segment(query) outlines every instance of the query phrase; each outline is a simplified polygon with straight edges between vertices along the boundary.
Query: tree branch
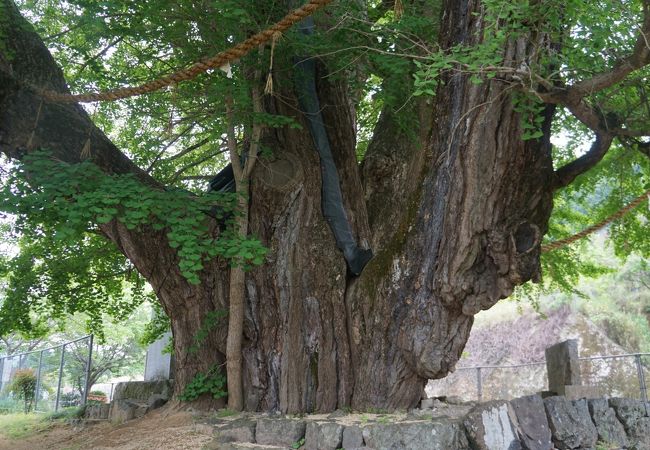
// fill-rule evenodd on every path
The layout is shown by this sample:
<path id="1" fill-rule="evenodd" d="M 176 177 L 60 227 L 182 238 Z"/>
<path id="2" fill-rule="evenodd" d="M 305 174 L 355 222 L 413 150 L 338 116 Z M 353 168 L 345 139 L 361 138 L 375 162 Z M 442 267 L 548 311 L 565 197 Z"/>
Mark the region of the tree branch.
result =
<path id="1" fill-rule="evenodd" d="M 91 160 L 106 172 L 119 174 L 132 173 L 143 183 L 154 188 L 162 189 L 161 185 L 141 169 L 114 145 L 102 131 L 96 127 L 84 109 L 77 104 L 63 104 L 46 101 L 26 86 L 30 86 L 65 93 L 69 92 L 62 72 L 38 35 L 20 14 L 13 2 L 0 0 L 8 20 L 0 22 L 0 29 L 6 49 L 0 51 L 0 151 L 12 159 L 20 159 L 35 148 L 46 148 L 59 160 L 74 164 L 83 161 L 82 150 L 89 141 Z M 6 55 L 13 52 L 16 56 L 9 65 Z"/>
<path id="2" fill-rule="evenodd" d="M 183 172 L 187 171 L 187 170 L 200 164 L 214 157 L 227 151 L 226 149 L 222 149 L 211 153 L 179 169 L 175 172 L 168 182 L 170 184 L 172 184 L 179 179 Z"/>
<path id="3" fill-rule="evenodd" d="M 577 104 L 586 96 L 599 92 L 620 82 L 627 77 L 630 73 L 643 67 L 650 63 L 650 14 L 648 2 L 644 2 L 644 16 L 643 23 L 636 41 L 633 52 L 628 56 L 617 63 L 611 70 L 597 74 L 590 78 L 585 80 L 579 81 L 570 86 L 561 87 L 557 87 L 547 92 L 538 92 L 537 94 L 545 103 L 554 103 L 567 105 L 572 104 Z"/>
<path id="4" fill-rule="evenodd" d="M 599 162 L 600 162 L 609 149 L 611 145 L 613 138 L 612 134 L 602 133 L 596 133 L 596 138 L 589 151 L 580 157 L 562 167 L 555 171 L 555 178 L 554 189 L 565 187 L 575 180 L 576 177 L 594 167 Z"/>
<path id="5" fill-rule="evenodd" d="M 211 138 L 206 138 L 182 150 L 177 153 L 166 158 L 162 158 L 162 162 L 167 162 L 175 160 L 195 150 L 200 148 L 209 142 Z"/>

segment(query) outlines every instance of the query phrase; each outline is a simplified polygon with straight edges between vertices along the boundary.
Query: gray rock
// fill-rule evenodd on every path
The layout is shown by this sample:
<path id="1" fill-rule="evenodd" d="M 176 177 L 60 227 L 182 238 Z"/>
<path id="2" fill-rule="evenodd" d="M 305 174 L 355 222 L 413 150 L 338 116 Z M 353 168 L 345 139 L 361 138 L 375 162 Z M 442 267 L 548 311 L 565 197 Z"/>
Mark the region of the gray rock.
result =
<path id="1" fill-rule="evenodd" d="M 591 419 L 586 400 L 570 401 L 563 397 L 556 396 L 544 399 L 545 407 L 552 435 L 553 442 L 558 449 L 563 450 L 567 450 L 577 448 L 594 448 L 597 441 L 598 435 L 596 428 Z"/>
<path id="2" fill-rule="evenodd" d="M 430 409 L 415 409 L 408 411 L 406 416 L 406 420 L 431 420 L 433 417 L 434 410 Z"/>
<path id="3" fill-rule="evenodd" d="M 581 385 L 580 364 L 578 350 L 578 341 L 575 339 L 571 339 L 546 348 L 545 353 L 549 386 L 549 390 L 563 396 L 564 392 L 564 386 L 569 385 Z"/>
<path id="4" fill-rule="evenodd" d="M 341 447 L 346 450 L 358 448 L 363 446 L 363 436 L 361 428 L 357 426 L 348 426 L 344 428 L 342 435 L 342 442 Z"/>
<path id="5" fill-rule="evenodd" d="M 336 450 L 341 448 L 343 429 L 343 425 L 332 422 L 308 422 L 306 426 L 305 443 L 305 448 L 308 450 Z"/>
<path id="6" fill-rule="evenodd" d="M 616 445 L 620 447 L 627 447 L 628 443 L 624 427 L 618 419 L 614 410 L 609 405 L 607 399 L 590 399 L 588 402 L 589 411 L 598 433 L 598 440 L 604 443 L 609 444 Z"/>
<path id="7" fill-rule="evenodd" d="M 301 420 L 277 418 L 278 419 L 257 419 L 256 434 L 256 440 L 258 444 L 266 444 L 284 446 L 290 446 L 304 438 L 306 429 L 306 423 Z"/>
<path id="8" fill-rule="evenodd" d="M 446 403 L 452 405 L 462 405 L 468 403 L 461 398 L 462 397 L 454 396 L 447 396 L 444 401 Z"/>
<path id="9" fill-rule="evenodd" d="M 290 450 L 290 447 L 269 445 L 246 444 L 244 443 L 221 443 L 213 441 L 212 443 L 206 445 L 201 449 L 208 450 Z"/>
<path id="10" fill-rule="evenodd" d="M 164 395 L 160 394 L 153 394 L 151 395 L 150 395 L 147 401 L 150 410 L 158 409 L 159 408 L 166 404 L 168 400 L 168 397 Z"/>
<path id="11" fill-rule="evenodd" d="M 134 414 L 135 418 L 140 418 L 144 416 L 149 410 L 149 406 L 148 404 L 138 403 L 134 403 L 135 407 L 135 409 Z"/>
<path id="12" fill-rule="evenodd" d="M 257 441 L 255 435 L 257 422 L 253 420 L 243 418 L 228 422 L 215 428 L 215 432 L 217 436 L 215 440 L 222 443 L 229 442 L 249 442 L 253 443 Z"/>
<path id="13" fill-rule="evenodd" d="M 441 421 L 381 424 L 373 424 L 364 427 L 362 431 L 366 446 L 375 450 L 466 450 L 470 448 L 461 422 L 457 421 Z"/>
<path id="14" fill-rule="evenodd" d="M 516 429 L 513 424 L 510 416 L 511 412 L 508 403 L 504 401 L 494 401 L 476 406 L 464 419 L 464 423 L 469 440 L 473 448 L 480 450 L 499 450 L 503 449 L 512 450 L 521 450 L 522 447 L 519 441 Z"/>
<path id="15" fill-rule="evenodd" d="M 172 392 L 172 383 L 168 380 L 160 380 L 158 381 L 139 381 L 118 383 L 115 388 L 114 392 L 112 405 L 110 409 L 110 419 L 115 422 L 119 423 L 141 417 L 151 410 L 160 407 L 168 401 Z"/>
<path id="16" fill-rule="evenodd" d="M 104 404 L 98 406 L 99 411 L 98 418 L 99 419 L 103 420 L 107 420 L 109 418 L 110 410 L 110 404 Z"/>
<path id="17" fill-rule="evenodd" d="M 116 423 L 122 423 L 135 418 L 136 417 L 135 412 L 136 414 L 137 405 L 128 400 L 114 400 L 111 406 L 110 415 L 110 420 Z"/>
<path id="18" fill-rule="evenodd" d="M 104 420 L 108 419 L 110 411 L 110 404 L 98 404 L 96 405 L 88 405 L 85 407 L 84 416 L 85 419 L 94 420 Z"/>
<path id="19" fill-rule="evenodd" d="M 330 419 L 334 419 L 344 417 L 348 415 L 349 414 L 345 411 L 340 409 L 338 409 L 328 415 L 329 420 Z"/>
<path id="20" fill-rule="evenodd" d="M 631 427 L 642 417 L 646 416 L 646 411 L 644 403 L 637 400 L 626 398 L 613 398 L 609 400 L 609 404 L 614 410 L 618 418 L 627 431 Z"/>
<path id="21" fill-rule="evenodd" d="M 157 394 L 162 398 L 169 399 L 172 392 L 172 383 L 168 380 L 159 380 L 157 381 L 133 381 L 118 383 L 115 388 L 113 396 L 113 400 L 134 400 L 147 401 L 152 395 Z"/>
<path id="22" fill-rule="evenodd" d="M 650 449 L 650 417 L 640 417 L 628 430 L 628 438 L 630 442 L 630 448 L 637 450 L 646 450 Z"/>
<path id="23" fill-rule="evenodd" d="M 434 406 L 434 400 L 436 399 L 422 399 L 421 402 L 420 408 L 423 409 L 432 409 Z"/>
<path id="24" fill-rule="evenodd" d="M 543 399 L 538 395 L 531 395 L 512 400 L 510 404 L 516 418 L 517 424 L 517 433 L 523 449 L 528 450 L 547 450 L 552 448 L 551 436 L 551 432 L 546 414 Z"/>

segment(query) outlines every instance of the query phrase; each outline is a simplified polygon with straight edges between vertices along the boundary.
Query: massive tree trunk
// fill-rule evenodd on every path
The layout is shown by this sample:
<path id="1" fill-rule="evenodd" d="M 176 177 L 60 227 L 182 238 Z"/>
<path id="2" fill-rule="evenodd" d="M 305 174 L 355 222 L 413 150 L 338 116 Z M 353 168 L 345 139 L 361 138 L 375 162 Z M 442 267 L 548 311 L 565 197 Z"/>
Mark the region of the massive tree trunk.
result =
<path id="1" fill-rule="evenodd" d="M 320 66 L 317 92 L 339 175 L 346 212 L 358 242 L 373 248 L 375 256 L 359 277 L 351 277 L 321 209 L 321 170 L 317 152 L 291 83 L 278 80 L 278 96 L 264 100 L 267 111 L 294 117 L 303 125 L 302 129 L 276 129 L 264 134 L 264 143 L 274 154 L 257 165 L 250 184 L 250 229 L 270 250 L 267 263 L 246 275 L 247 299 L 243 348 L 245 409 L 291 412 L 330 411 L 337 408 L 410 408 L 418 402 L 426 379 L 445 376 L 455 365 L 468 337 L 474 314 L 512 293 L 513 287 L 539 275 L 539 245 L 550 215 L 552 166 L 547 132 L 543 139 L 523 142 L 519 116 L 513 109 L 508 84 L 498 81 L 472 85 L 465 74 L 448 75 L 435 98 L 413 102 L 408 111 L 414 130 L 406 133 L 391 110 L 384 110 L 362 167 L 356 162 L 354 118 L 345 84 L 325 77 L 327 68 Z M 12 62 L 0 59 L 0 149 L 15 159 L 35 147 L 48 147 L 64 161 L 78 161 L 91 123 L 80 107 L 44 102 L 15 80 L 63 90 L 63 79 L 35 34 L 10 27 L 9 44 L 20 57 Z M 183 386 L 195 373 L 223 360 L 226 345 L 225 326 L 213 332 L 198 354 L 188 353 L 194 331 L 209 311 L 228 306 L 228 268 L 216 261 L 202 272 L 200 286 L 188 285 L 175 265 L 176 256 L 161 232 L 132 232 L 113 222 L 102 228 L 152 285 L 171 320 L 175 340 L 177 389 Z M 480 40 L 482 22 L 477 0 L 445 1 L 440 34 L 443 49 L 464 41 L 468 46 Z M 93 128 L 93 159 L 108 172 L 135 172 L 155 189 L 157 184 L 127 160 L 98 130 Z M 504 51 L 513 68 L 526 58 L 526 45 L 512 42 Z"/>

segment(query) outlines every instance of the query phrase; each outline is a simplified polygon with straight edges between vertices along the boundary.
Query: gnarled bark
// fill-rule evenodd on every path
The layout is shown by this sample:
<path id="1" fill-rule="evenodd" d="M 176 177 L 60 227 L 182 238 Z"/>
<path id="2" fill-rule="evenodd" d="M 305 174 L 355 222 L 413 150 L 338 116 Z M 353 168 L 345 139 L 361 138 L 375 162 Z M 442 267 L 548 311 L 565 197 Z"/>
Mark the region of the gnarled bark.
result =
<path id="1" fill-rule="evenodd" d="M 383 112 L 362 168 L 356 162 L 354 120 L 345 83 L 321 76 L 317 82 L 323 117 L 341 181 L 344 204 L 357 242 L 368 243 L 376 255 L 359 278 L 352 278 L 321 211 L 321 170 L 314 144 L 290 83 L 277 80 L 279 96 L 265 99 L 265 110 L 295 118 L 303 129 L 274 129 L 263 134 L 264 146 L 273 149 L 273 156 L 259 161 L 251 178 L 249 228 L 270 250 L 267 263 L 245 275 L 246 303 L 243 344 L 245 409 L 291 412 L 328 411 L 348 405 L 358 409 L 414 407 L 428 378 L 440 378 L 454 368 L 467 339 L 474 315 L 510 294 L 513 287 L 539 275 L 539 245 L 550 215 L 552 166 L 548 139 L 523 142 L 519 115 L 513 110 L 509 85 L 495 80 L 479 85 L 469 83 L 467 74 L 447 75 L 434 100 L 419 100 L 409 106 L 414 133 L 404 133 L 390 109 Z M 210 310 L 228 307 L 228 269 L 217 261 L 202 271 L 200 286 L 189 285 L 178 272 L 175 253 L 160 232 L 136 233 L 113 223 L 102 228 L 151 283 L 172 320 L 177 361 L 176 384 L 181 388 L 194 373 L 224 359 L 225 329 L 215 330 L 197 355 L 188 352 L 194 330 Z M 40 59 L 29 57 L 11 72 L 6 64 L 0 68 L 0 146 L 6 154 L 19 158 L 34 128 L 33 117 L 42 101 L 14 80 L 19 79 L 62 90 L 64 82 L 49 56 Z M 86 138 L 85 132 L 63 126 L 73 120 L 86 126 L 88 118 L 80 107 L 42 103 L 44 114 L 35 126 L 33 146 L 57 147 L 63 160 L 75 162 Z M 470 45 L 480 40 L 482 23 L 477 0 L 445 1 L 440 36 L 443 49 L 461 42 Z M 132 171 L 155 189 L 158 185 L 135 167 L 96 129 L 93 159 L 106 171 Z M 528 57 L 525 43 L 513 41 L 504 51 L 514 66 Z M 21 53 L 43 55 L 43 45 L 18 48 Z M 35 40 L 35 35 L 13 30 L 16 41 Z M 35 79 L 30 70 L 44 73 Z"/>

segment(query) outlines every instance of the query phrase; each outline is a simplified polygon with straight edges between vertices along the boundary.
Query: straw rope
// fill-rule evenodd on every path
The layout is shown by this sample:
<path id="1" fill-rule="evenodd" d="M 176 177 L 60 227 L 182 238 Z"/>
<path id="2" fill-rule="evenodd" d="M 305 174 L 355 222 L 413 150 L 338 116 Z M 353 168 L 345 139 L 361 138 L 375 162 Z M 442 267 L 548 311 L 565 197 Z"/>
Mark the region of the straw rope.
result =
<path id="1" fill-rule="evenodd" d="M 196 62 L 189 67 L 137 86 L 119 88 L 101 92 L 92 92 L 77 94 L 61 93 L 49 90 L 35 89 L 44 99 L 56 102 L 69 103 L 78 102 L 113 101 L 156 91 L 173 84 L 193 79 L 199 75 L 211 69 L 219 68 L 248 54 L 251 50 L 281 34 L 298 22 L 332 2 L 332 0 L 311 0 L 301 7 L 287 14 L 284 18 L 267 29 L 252 36 L 240 43 L 211 57 Z"/>
<path id="2" fill-rule="evenodd" d="M 567 238 L 552 242 L 541 246 L 542 253 L 549 252 L 564 247 L 593 233 L 605 227 L 616 220 L 622 217 L 637 207 L 647 199 L 650 194 L 650 189 L 648 191 L 636 198 L 631 202 L 613 214 L 601 221 L 589 227 L 578 233 Z"/>

